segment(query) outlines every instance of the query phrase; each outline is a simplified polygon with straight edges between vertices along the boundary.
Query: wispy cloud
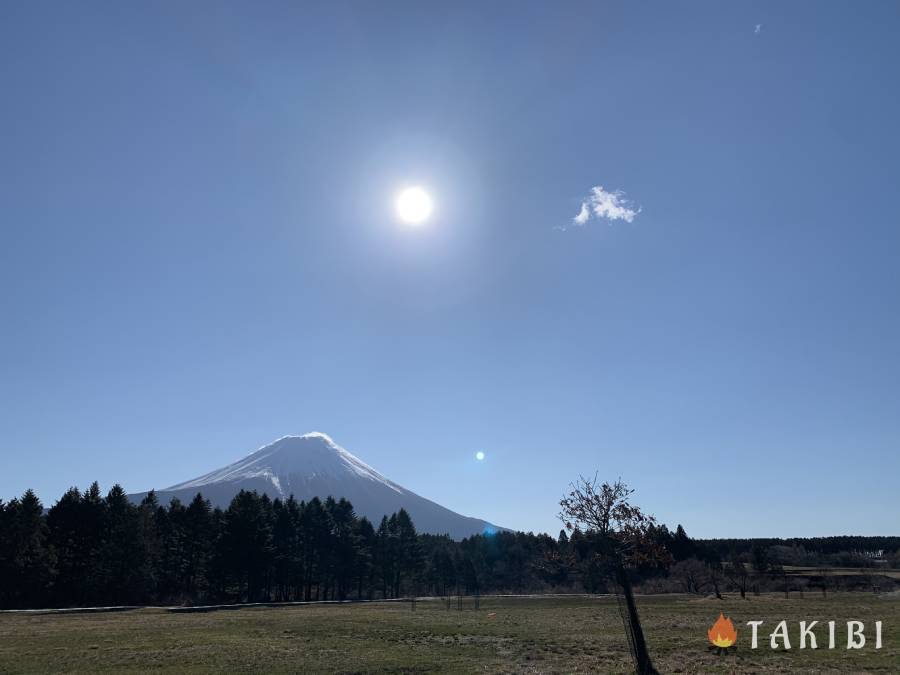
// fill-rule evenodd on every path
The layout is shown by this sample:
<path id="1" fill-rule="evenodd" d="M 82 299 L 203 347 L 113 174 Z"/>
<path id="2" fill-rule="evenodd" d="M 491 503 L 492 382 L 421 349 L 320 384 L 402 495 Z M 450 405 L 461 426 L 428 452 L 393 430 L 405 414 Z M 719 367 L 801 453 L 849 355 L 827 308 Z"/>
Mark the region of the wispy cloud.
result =
<path id="1" fill-rule="evenodd" d="M 761 34 L 762 24 L 756 24 L 755 26 L 754 33 L 756 34 Z"/>
<path id="2" fill-rule="evenodd" d="M 641 211 L 641 207 L 635 208 L 633 204 L 625 198 L 625 194 L 622 190 L 608 191 L 601 186 L 596 186 L 591 189 L 587 198 L 582 202 L 578 214 L 573 217 L 570 225 L 557 227 L 556 229 L 566 230 L 570 227 L 583 226 L 592 218 L 599 219 L 605 219 L 609 221 L 623 220 L 630 224 Z"/>
<path id="3" fill-rule="evenodd" d="M 590 217 L 590 213 L 587 202 L 582 202 L 580 212 L 573 218 L 573 223 L 579 225 L 584 225 Z"/>

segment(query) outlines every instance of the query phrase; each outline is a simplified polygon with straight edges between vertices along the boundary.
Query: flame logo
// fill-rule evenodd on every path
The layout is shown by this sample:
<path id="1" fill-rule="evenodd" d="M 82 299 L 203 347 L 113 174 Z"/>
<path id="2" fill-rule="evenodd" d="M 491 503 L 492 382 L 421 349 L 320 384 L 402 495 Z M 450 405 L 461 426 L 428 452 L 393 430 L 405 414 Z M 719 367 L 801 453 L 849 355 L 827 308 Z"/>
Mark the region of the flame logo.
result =
<path id="1" fill-rule="evenodd" d="M 713 645 L 723 649 L 728 648 L 735 644 L 737 638 L 737 634 L 731 619 L 726 617 L 720 611 L 720 616 L 708 631 L 708 638 Z"/>

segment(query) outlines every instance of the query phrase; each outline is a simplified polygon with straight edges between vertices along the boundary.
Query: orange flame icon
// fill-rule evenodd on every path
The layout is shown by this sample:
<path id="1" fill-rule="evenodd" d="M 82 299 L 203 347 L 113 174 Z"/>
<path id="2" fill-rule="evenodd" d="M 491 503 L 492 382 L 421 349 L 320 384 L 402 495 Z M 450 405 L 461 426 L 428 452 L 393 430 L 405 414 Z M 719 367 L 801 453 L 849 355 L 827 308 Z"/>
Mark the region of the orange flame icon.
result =
<path id="1" fill-rule="evenodd" d="M 726 617 L 720 612 L 719 618 L 708 631 L 708 637 L 711 643 L 717 647 L 722 648 L 728 648 L 735 644 L 737 638 L 737 634 L 731 619 Z"/>

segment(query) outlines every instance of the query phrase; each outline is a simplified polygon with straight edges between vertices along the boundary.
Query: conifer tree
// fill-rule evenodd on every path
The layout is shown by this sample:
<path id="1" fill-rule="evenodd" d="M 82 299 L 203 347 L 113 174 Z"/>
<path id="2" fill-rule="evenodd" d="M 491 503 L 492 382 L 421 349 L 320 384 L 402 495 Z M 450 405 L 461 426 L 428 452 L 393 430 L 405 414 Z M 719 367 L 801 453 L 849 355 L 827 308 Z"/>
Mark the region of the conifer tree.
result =
<path id="1" fill-rule="evenodd" d="M 40 606 L 47 601 L 55 570 L 55 556 L 49 544 L 48 530 L 41 503 L 32 490 L 27 490 L 20 499 L 13 499 L 0 513 L 4 551 L 0 556 L 0 561 L 5 577 L 2 592 L 6 606 L 21 607 Z"/>
<path id="2" fill-rule="evenodd" d="M 185 546 L 184 588 L 187 599 L 194 602 L 207 593 L 209 581 L 208 567 L 211 559 L 212 549 L 215 537 L 215 531 L 210 504 L 199 492 L 186 509 L 184 522 Z"/>
<path id="3" fill-rule="evenodd" d="M 98 577 L 102 585 L 104 602 L 116 605 L 142 603 L 150 596 L 150 577 L 145 546 L 141 538 L 139 510 L 131 503 L 122 487 L 118 484 L 113 486 L 106 496 L 102 530 L 103 537 L 98 553 Z"/>

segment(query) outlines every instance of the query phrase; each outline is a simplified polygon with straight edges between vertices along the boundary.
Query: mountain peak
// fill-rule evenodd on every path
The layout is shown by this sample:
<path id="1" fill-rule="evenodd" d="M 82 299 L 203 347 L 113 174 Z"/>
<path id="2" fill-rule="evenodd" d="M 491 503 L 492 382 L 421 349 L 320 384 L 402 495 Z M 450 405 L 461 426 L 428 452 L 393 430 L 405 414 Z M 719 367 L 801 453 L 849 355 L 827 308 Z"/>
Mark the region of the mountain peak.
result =
<path id="1" fill-rule="evenodd" d="M 313 450 L 319 448 L 325 448 L 337 452 L 342 450 L 327 433 L 315 431 L 301 435 L 285 435 L 259 448 L 254 454 L 269 450 L 287 450 L 294 451 Z"/>
<path id="2" fill-rule="evenodd" d="M 376 522 L 384 516 L 405 507 L 422 531 L 461 537 L 497 528 L 482 520 L 461 516 L 398 485 L 340 446 L 327 434 L 317 431 L 299 435 L 283 436 L 233 463 L 199 477 L 158 491 L 160 500 L 176 496 L 183 501 L 190 501 L 198 491 L 218 506 L 225 507 L 240 489 L 256 490 L 283 499 L 293 494 L 297 499 L 323 498 L 330 496 L 348 498 L 358 512 Z"/>
<path id="3" fill-rule="evenodd" d="M 312 432 L 299 436 L 291 435 L 282 437 L 260 448 L 246 457 L 218 470 L 192 480 L 172 486 L 165 490 L 199 489 L 210 484 L 227 482 L 232 483 L 248 479 L 255 479 L 271 485 L 275 496 L 287 497 L 295 486 L 312 478 L 327 478 L 332 480 L 361 479 L 378 483 L 400 494 L 403 489 L 333 441 L 326 433 Z"/>
<path id="4" fill-rule="evenodd" d="M 339 447 L 327 433 L 317 431 L 313 431 L 302 435 L 287 435 L 280 438 L 269 445 L 274 445 L 283 441 L 314 439 L 320 440 L 328 445 L 336 448 Z"/>

